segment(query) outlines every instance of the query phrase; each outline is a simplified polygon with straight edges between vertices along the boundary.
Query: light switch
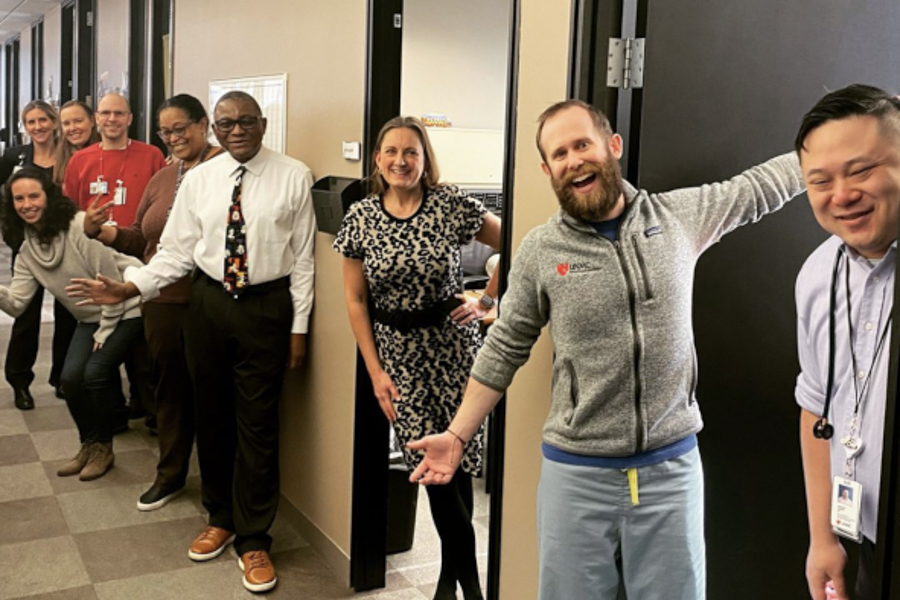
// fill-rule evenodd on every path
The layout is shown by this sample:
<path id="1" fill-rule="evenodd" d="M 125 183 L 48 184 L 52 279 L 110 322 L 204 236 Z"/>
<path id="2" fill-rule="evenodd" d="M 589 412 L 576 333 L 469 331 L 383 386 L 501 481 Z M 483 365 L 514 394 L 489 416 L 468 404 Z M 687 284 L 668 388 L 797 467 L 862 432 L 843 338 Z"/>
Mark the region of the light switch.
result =
<path id="1" fill-rule="evenodd" d="M 359 142 L 351 141 L 352 142 L 342 141 L 342 154 L 344 159 L 357 161 L 360 160 L 361 145 Z"/>

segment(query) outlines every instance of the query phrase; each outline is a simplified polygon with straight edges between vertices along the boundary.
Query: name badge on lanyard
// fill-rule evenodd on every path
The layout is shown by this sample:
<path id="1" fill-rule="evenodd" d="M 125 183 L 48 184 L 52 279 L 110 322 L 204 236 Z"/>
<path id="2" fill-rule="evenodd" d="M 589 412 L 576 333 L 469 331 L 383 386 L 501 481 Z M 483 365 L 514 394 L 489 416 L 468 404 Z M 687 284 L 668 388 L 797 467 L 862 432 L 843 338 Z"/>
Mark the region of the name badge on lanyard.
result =
<path id="1" fill-rule="evenodd" d="M 859 543 L 861 539 L 860 525 L 861 503 L 863 491 L 861 484 L 847 477 L 835 476 L 833 482 L 831 505 L 831 525 L 834 533 Z"/>
<path id="2" fill-rule="evenodd" d="M 126 189 L 122 180 L 117 180 L 117 186 L 114 193 L 114 206 L 121 206 L 126 204 Z"/>

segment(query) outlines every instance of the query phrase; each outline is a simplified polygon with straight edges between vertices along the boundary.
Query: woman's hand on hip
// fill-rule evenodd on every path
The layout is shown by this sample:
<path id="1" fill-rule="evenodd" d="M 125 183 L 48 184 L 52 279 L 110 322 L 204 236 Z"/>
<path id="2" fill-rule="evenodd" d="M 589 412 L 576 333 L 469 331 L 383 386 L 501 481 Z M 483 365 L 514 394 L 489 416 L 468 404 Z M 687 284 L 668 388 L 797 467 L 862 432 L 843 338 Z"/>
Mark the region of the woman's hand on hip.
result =
<path id="1" fill-rule="evenodd" d="M 455 297 L 461 301 L 460 306 L 454 309 L 450 314 L 451 319 L 461 325 L 465 325 L 469 323 L 483 318 L 490 312 L 482 306 L 478 299 L 469 297 L 464 294 L 457 294 Z"/>

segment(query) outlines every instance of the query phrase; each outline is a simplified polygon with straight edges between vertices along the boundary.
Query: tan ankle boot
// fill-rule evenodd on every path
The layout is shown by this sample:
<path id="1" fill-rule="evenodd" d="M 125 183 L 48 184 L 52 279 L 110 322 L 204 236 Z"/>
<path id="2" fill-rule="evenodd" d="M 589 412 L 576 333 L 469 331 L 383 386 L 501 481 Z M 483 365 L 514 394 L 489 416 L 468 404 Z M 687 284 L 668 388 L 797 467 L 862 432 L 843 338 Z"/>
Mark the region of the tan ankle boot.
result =
<path id="1" fill-rule="evenodd" d="M 88 481 L 96 479 L 104 475 L 114 464 L 114 455 L 112 449 L 112 441 L 105 443 L 94 443 L 93 448 L 88 459 L 87 463 L 81 471 L 79 479 L 82 481 Z"/>
<path id="2" fill-rule="evenodd" d="M 89 443 L 83 443 L 78 453 L 70 461 L 58 469 L 57 476 L 64 477 L 76 475 L 80 473 L 88 461 L 92 445 Z"/>

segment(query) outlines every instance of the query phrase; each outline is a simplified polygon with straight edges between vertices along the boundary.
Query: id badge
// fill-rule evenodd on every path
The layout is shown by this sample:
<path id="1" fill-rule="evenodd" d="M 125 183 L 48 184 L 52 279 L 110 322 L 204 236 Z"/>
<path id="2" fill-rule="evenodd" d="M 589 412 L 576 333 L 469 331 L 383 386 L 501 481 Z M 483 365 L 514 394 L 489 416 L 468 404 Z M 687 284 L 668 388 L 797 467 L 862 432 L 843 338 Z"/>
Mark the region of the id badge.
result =
<path id="1" fill-rule="evenodd" d="M 99 180 L 89 183 L 89 193 L 92 195 L 96 195 L 101 194 L 106 195 L 108 192 L 108 182 L 98 179 Z"/>
<path id="2" fill-rule="evenodd" d="M 126 188 L 122 186 L 118 186 L 115 191 L 114 196 L 114 206 L 120 206 L 126 204 Z"/>
<path id="3" fill-rule="evenodd" d="M 831 509 L 831 524 L 833 533 L 857 542 L 861 541 L 860 523 L 861 503 L 863 490 L 861 484 L 851 479 L 838 476 L 834 478 L 833 483 Z"/>

